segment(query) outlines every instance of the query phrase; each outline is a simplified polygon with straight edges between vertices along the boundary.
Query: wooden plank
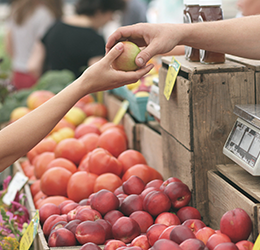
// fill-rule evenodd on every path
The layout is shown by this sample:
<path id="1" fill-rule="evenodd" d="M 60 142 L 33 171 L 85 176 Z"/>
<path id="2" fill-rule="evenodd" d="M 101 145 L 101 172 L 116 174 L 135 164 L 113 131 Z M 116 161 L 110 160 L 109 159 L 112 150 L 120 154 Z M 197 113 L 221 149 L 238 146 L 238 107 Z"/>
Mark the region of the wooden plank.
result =
<path id="1" fill-rule="evenodd" d="M 104 103 L 106 106 L 108 110 L 108 119 L 109 121 L 113 121 L 114 118 L 120 108 L 122 101 L 118 99 L 118 98 L 113 95 L 108 93 L 109 92 L 104 92 Z"/>
<path id="2" fill-rule="evenodd" d="M 256 214 L 257 208 L 259 204 L 255 203 L 240 192 L 226 181 L 220 176 L 219 176 L 217 171 L 210 170 L 208 173 L 208 184 L 209 208 L 210 226 L 215 229 L 219 229 L 220 221 L 224 213 L 230 210 L 237 208 L 241 208 L 245 210 L 250 217 L 252 221 L 253 225 L 253 230 L 251 236 L 254 241 L 259 233 L 258 226 L 258 222 Z"/>
<path id="3" fill-rule="evenodd" d="M 235 62 L 228 60 L 224 61 L 226 62 L 222 64 L 203 64 L 199 62 L 191 62 L 185 59 L 185 56 L 175 56 L 175 57 L 181 64 L 181 69 L 183 72 L 190 73 L 200 74 L 205 73 L 211 73 L 232 72 L 242 72 L 247 70 L 246 66 L 245 66 L 240 63 Z M 168 65 L 170 64 L 172 57 L 162 57 L 162 63 Z"/>
<path id="4" fill-rule="evenodd" d="M 226 60 L 227 58 L 228 60 L 243 64 L 244 65 L 248 67 L 249 68 L 253 69 L 255 71 L 259 72 L 260 70 L 260 60 L 249 59 L 241 57 L 231 55 L 227 54 L 226 56 Z"/>
<path id="5" fill-rule="evenodd" d="M 190 112 L 191 100 L 191 83 L 187 80 L 182 77 L 178 77 L 177 81 L 172 92 L 171 96 L 169 100 L 166 99 L 163 93 L 167 72 L 167 69 L 162 67 L 159 73 L 159 86 L 160 90 L 159 92 L 161 120 L 160 121 L 161 127 L 163 128 L 176 138 L 177 140 L 181 141 L 184 146 L 190 150 L 192 146 L 191 143 L 191 116 Z"/>
<path id="6" fill-rule="evenodd" d="M 165 179 L 167 176 L 164 174 L 163 169 L 162 146 L 162 142 L 161 135 L 146 125 L 144 124 L 137 124 L 136 127 L 136 134 L 137 134 L 136 138 L 138 141 L 138 148 L 137 150 L 141 152 L 144 156 L 149 166 L 152 167 L 161 173 Z"/>
<path id="7" fill-rule="evenodd" d="M 229 164 L 223 165 L 225 164 L 220 164 L 216 166 L 216 167 L 218 171 L 235 184 L 255 199 L 260 202 L 260 176 L 253 176 L 237 164 Z"/>
<path id="8" fill-rule="evenodd" d="M 162 136 L 162 141 L 163 163 L 163 171 L 164 175 L 169 177 L 173 176 L 178 178 L 187 185 L 188 185 L 192 192 L 193 205 L 194 203 L 195 196 L 193 184 L 193 178 L 194 174 L 193 172 L 192 161 L 193 153 L 186 148 L 177 140 L 162 128 L 161 132 Z"/>
<path id="9" fill-rule="evenodd" d="M 255 74 L 255 78 L 256 92 L 256 104 L 260 104 L 260 72 L 256 72 Z"/>
<path id="10" fill-rule="evenodd" d="M 123 124 L 125 132 L 127 136 L 128 140 L 128 148 L 130 149 L 134 149 L 135 145 L 135 129 L 136 123 L 132 117 L 127 113 L 126 113 L 123 118 L 122 124 Z"/>

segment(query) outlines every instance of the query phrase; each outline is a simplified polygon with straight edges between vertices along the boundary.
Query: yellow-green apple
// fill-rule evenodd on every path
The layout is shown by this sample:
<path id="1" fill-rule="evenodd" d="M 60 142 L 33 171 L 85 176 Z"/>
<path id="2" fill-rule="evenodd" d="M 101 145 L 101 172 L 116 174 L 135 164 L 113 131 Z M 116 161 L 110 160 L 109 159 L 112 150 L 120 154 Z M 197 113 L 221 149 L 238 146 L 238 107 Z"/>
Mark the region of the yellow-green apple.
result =
<path id="1" fill-rule="evenodd" d="M 120 55 L 118 58 L 116 58 L 112 64 L 113 68 L 117 70 L 127 71 L 131 71 L 139 69 L 135 62 L 136 57 L 139 53 L 141 51 L 139 47 L 135 44 L 132 42 L 128 41 L 124 41 L 122 42 L 124 45 L 124 50 Z"/>

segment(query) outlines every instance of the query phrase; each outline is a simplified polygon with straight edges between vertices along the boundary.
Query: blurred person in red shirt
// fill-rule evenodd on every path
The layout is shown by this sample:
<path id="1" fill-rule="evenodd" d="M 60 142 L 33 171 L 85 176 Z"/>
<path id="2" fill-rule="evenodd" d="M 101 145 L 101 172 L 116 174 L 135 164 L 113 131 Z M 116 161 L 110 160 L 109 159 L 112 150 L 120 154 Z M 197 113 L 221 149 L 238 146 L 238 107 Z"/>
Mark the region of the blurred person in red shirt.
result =
<path id="1" fill-rule="evenodd" d="M 28 60 L 35 42 L 43 36 L 48 28 L 53 24 L 56 19 L 61 19 L 63 12 L 63 0 L 12 0 L 10 6 L 10 14 L 6 22 L 5 48 L 12 61 L 12 83 L 17 90 L 25 88 L 29 88 L 35 84 L 37 80 L 37 78 L 33 76 L 28 72 L 27 65 Z"/>

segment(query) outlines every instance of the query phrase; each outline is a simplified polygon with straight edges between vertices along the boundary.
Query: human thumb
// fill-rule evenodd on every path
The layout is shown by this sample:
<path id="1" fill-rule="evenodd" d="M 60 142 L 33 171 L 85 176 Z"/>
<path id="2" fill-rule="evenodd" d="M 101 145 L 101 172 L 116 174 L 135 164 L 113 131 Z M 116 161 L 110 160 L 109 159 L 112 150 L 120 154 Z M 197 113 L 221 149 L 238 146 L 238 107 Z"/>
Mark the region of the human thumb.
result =
<path id="1" fill-rule="evenodd" d="M 111 63 L 123 52 L 124 48 L 124 46 L 122 42 L 117 43 L 108 53 L 107 52 L 106 59 Z"/>
<path id="2" fill-rule="evenodd" d="M 153 54 L 152 51 L 149 47 L 148 45 L 148 47 L 141 51 L 137 56 L 135 60 L 136 64 L 140 67 L 141 67 L 145 66 L 148 61 L 154 56 L 154 52 Z"/>

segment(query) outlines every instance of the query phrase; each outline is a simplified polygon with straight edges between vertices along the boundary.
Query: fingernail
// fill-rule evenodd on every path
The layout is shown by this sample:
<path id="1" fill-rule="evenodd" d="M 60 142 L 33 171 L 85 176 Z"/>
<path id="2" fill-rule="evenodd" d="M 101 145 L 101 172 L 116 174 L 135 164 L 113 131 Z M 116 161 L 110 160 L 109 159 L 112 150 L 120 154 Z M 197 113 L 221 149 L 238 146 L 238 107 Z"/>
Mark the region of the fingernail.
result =
<path id="1" fill-rule="evenodd" d="M 123 44 L 124 43 L 120 42 L 115 45 L 117 46 L 115 46 L 117 50 L 121 51 L 123 48 Z"/>
<path id="2" fill-rule="evenodd" d="M 140 56 L 137 60 L 139 64 L 139 66 L 143 66 L 144 62 L 144 61 Z"/>

